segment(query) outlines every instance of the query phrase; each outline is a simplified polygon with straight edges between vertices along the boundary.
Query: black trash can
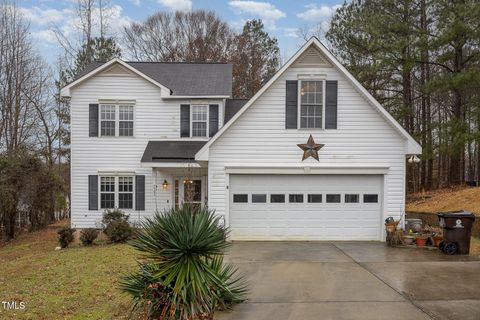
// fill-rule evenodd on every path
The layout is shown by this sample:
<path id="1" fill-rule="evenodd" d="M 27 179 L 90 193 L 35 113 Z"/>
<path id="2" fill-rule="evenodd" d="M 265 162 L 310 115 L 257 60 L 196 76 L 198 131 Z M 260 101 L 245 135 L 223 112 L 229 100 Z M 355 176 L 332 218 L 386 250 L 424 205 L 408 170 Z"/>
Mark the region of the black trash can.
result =
<path id="1" fill-rule="evenodd" d="M 462 211 L 443 212 L 438 214 L 440 226 L 443 228 L 444 234 L 444 239 L 440 244 L 439 248 L 446 254 L 450 255 L 457 254 L 469 254 L 470 246 L 471 230 L 475 217 L 473 213 L 461 210 Z"/>

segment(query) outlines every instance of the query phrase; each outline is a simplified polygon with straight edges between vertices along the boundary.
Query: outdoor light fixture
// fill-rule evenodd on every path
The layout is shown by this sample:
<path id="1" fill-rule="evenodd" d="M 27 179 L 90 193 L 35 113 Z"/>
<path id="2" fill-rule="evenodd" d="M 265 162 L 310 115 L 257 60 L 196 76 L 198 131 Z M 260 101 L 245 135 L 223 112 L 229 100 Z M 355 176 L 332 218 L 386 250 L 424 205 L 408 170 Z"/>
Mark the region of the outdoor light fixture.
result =
<path id="1" fill-rule="evenodd" d="M 408 158 L 408 163 L 412 164 L 415 163 L 415 164 L 420 162 L 421 161 L 419 157 L 415 155 L 412 155 L 412 156 Z"/>
<path id="2" fill-rule="evenodd" d="M 162 188 L 164 189 L 167 189 L 169 185 L 168 180 L 167 182 L 166 178 L 162 184 Z"/>

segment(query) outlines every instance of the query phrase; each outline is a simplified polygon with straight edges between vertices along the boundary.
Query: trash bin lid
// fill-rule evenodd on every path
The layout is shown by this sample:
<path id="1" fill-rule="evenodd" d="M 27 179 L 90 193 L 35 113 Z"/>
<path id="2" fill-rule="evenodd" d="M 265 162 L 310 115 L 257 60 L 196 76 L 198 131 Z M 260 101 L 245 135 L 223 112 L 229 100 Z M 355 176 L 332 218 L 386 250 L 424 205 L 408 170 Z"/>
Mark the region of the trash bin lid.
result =
<path id="1" fill-rule="evenodd" d="M 475 217 L 475 215 L 471 212 L 463 210 L 458 210 L 460 211 L 454 211 L 442 212 L 438 213 L 438 216 L 443 217 Z"/>

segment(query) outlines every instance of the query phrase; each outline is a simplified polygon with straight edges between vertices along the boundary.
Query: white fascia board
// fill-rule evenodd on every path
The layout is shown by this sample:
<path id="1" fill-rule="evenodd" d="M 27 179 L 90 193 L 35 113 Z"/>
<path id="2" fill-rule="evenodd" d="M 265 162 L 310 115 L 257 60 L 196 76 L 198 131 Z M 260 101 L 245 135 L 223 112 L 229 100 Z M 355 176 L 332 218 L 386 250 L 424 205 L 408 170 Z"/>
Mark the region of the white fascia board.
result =
<path id="1" fill-rule="evenodd" d="M 208 160 L 208 155 L 205 155 L 205 150 L 209 148 L 243 113 L 287 70 L 313 43 L 327 58 L 332 64 L 340 70 L 346 77 L 360 92 L 383 117 L 399 132 L 401 136 L 408 140 L 408 145 L 407 150 L 417 153 L 417 152 L 421 153 L 421 147 L 413 138 L 380 104 L 350 73 L 316 37 L 311 37 L 287 62 L 252 98 L 230 119 L 228 123 L 223 126 L 212 139 L 197 152 L 195 159 L 206 161 Z"/>
<path id="2" fill-rule="evenodd" d="M 387 174 L 389 170 L 389 166 L 379 165 L 381 164 L 364 166 L 352 165 L 351 166 L 345 165 L 319 164 L 314 164 L 310 165 L 306 164 L 292 165 L 273 165 L 257 164 L 259 165 L 252 164 L 248 165 L 240 164 L 227 164 L 225 167 L 225 173 L 232 174 Z"/>
<path id="3" fill-rule="evenodd" d="M 179 99 L 225 99 L 230 98 L 230 96 L 224 95 L 215 96 L 215 95 L 196 96 L 181 96 L 169 95 L 161 98 L 168 100 Z"/>
<path id="4" fill-rule="evenodd" d="M 151 168 L 199 168 L 201 167 L 199 163 L 193 162 L 142 162 L 140 167 Z"/>
<path id="5" fill-rule="evenodd" d="M 154 80 L 138 70 L 131 66 L 129 64 L 118 58 L 114 58 L 95 69 L 61 89 L 61 97 L 71 97 L 71 88 L 105 70 L 111 66 L 116 63 L 120 64 L 123 67 L 146 80 L 157 86 L 161 89 L 161 94 L 162 98 L 170 96 L 172 91 L 170 89 Z"/>
<path id="6" fill-rule="evenodd" d="M 422 153 L 422 148 L 416 141 L 412 139 L 411 141 L 410 139 L 405 142 L 407 143 L 406 154 L 411 155 L 421 155 Z"/>

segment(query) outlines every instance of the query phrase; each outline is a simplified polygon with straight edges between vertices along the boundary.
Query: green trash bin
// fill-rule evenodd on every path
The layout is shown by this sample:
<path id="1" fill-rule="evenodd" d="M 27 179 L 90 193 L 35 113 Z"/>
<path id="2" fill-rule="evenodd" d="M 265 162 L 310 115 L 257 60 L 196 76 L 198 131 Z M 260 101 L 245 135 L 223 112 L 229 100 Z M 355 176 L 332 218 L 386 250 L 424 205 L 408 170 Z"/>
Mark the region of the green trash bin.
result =
<path id="1" fill-rule="evenodd" d="M 444 235 L 444 239 L 440 244 L 439 248 L 446 254 L 450 255 L 457 254 L 469 254 L 470 247 L 471 229 L 475 219 L 474 213 L 462 210 L 460 211 L 442 212 L 438 214 L 440 226 L 443 228 Z"/>

